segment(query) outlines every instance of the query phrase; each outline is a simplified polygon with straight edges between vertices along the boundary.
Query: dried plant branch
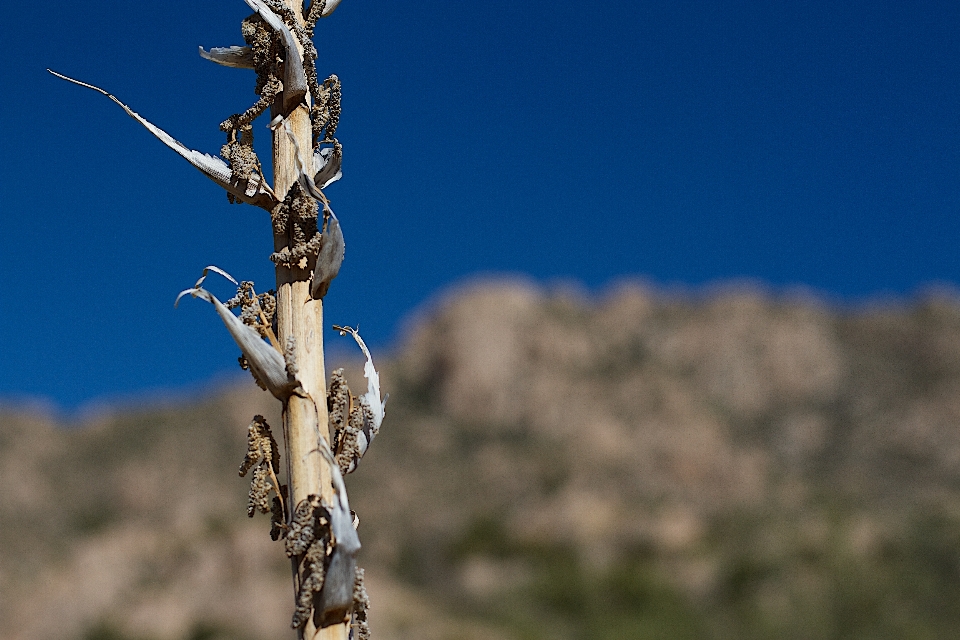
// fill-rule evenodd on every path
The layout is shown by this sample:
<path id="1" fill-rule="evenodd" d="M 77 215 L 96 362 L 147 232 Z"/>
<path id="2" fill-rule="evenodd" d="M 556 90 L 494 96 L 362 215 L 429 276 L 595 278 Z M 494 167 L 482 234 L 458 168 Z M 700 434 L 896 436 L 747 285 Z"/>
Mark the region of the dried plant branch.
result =
<path id="1" fill-rule="evenodd" d="M 341 178 L 343 148 L 335 136 L 341 115 L 341 84 L 336 74 L 319 83 L 313 34 L 319 18 L 331 15 L 341 0 L 243 0 L 255 13 L 240 23 L 245 45 L 199 49 L 201 57 L 228 67 L 254 69 L 256 102 L 220 124 L 227 137 L 219 158 L 187 148 L 103 89 L 52 71 L 55 76 L 106 95 L 155 136 L 228 192 L 230 202 L 244 202 L 269 210 L 274 235 L 275 291 L 257 295 L 252 282 L 239 282 L 220 268 L 208 266 L 194 285 L 178 294 L 175 305 L 187 294 L 211 303 L 242 353 L 239 363 L 282 403 L 287 484 L 280 484 L 280 453 L 269 424 L 258 414 L 248 426 L 247 451 L 238 473 L 251 476 L 247 513 L 271 513 L 270 538 L 284 541 L 284 550 L 291 559 L 295 596 L 292 624 L 301 639 L 347 640 L 351 618 L 356 638 L 369 638 L 366 617 L 368 601 L 356 560 L 360 547 L 356 516 L 350 510 L 343 475 L 354 470 L 379 430 L 386 402 L 380 396 L 379 378 L 368 349 L 356 330 L 344 326 L 336 329 L 352 335 L 366 356 L 367 393 L 353 397 L 340 370 L 334 372 L 327 392 L 323 360 L 322 301 L 342 265 L 345 244 L 341 226 L 323 189 Z M 272 117 L 274 186 L 268 185 L 253 146 L 253 121 L 269 108 Z M 237 286 L 237 295 L 224 303 L 202 286 L 209 273 L 218 273 Z M 320 425 L 334 428 L 334 449 L 329 444 L 329 432 Z"/>

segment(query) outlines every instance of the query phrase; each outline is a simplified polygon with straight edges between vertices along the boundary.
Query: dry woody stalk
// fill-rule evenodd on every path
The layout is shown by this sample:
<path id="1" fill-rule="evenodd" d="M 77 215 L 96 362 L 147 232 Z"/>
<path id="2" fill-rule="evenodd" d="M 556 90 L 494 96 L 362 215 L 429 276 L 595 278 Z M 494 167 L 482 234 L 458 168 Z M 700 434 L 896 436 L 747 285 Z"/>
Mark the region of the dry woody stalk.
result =
<path id="1" fill-rule="evenodd" d="M 367 619 L 369 600 L 356 559 L 361 546 L 357 532 L 358 518 L 350 508 L 343 476 L 354 471 L 381 428 L 386 398 L 381 399 L 379 376 L 367 347 L 354 328 L 335 326 L 342 335 L 351 334 L 365 355 L 366 393 L 352 394 L 341 369 L 333 372 L 328 389 L 324 371 L 322 336 L 322 301 L 340 271 L 346 248 L 341 224 L 323 190 L 341 178 L 343 149 L 335 135 L 341 116 L 341 84 L 336 74 L 319 81 L 314 33 L 319 20 L 332 14 L 341 0 L 244 0 L 253 13 L 241 21 L 240 32 L 245 44 L 199 50 L 200 57 L 226 67 L 254 70 L 256 102 L 219 123 L 226 137 L 219 157 L 189 148 L 101 88 L 50 70 L 55 76 L 105 95 L 164 144 L 225 190 L 229 203 L 248 204 L 269 211 L 274 243 L 270 259 L 276 267 L 276 289 L 257 294 L 252 281 L 239 282 L 219 267 L 206 267 L 197 282 L 176 296 L 200 298 L 211 304 L 240 350 L 239 365 L 250 372 L 256 383 L 282 403 L 284 448 L 282 456 L 271 426 L 259 414 L 248 424 L 247 449 L 238 474 L 251 477 L 246 514 L 271 514 L 270 538 L 281 542 L 290 561 L 294 586 L 291 621 L 300 638 L 346 639 L 370 637 Z M 269 111 L 275 183 L 270 186 L 254 147 L 254 122 Z M 224 303 L 203 286 L 210 273 L 221 275 L 237 286 L 237 294 Z"/>

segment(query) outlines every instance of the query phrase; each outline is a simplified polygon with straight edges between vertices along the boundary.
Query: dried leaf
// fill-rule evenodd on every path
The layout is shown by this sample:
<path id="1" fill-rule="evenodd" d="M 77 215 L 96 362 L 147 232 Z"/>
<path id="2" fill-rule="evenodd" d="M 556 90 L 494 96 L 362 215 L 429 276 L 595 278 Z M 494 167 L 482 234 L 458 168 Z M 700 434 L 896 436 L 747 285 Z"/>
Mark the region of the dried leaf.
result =
<path id="1" fill-rule="evenodd" d="M 270 211 L 277 203 L 277 199 L 258 173 L 253 173 L 247 180 L 234 180 L 232 171 L 225 161 L 218 157 L 190 149 L 139 115 L 110 93 L 98 87 L 66 76 L 48 69 L 51 74 L 70 82 L 96 91 L 108 97 L 123 109 L 129 115 L 136 120 L 162 142 L 184 158 L 205 175 L 227 191 L 239 201 L 255 205 Z"/>
<path id="2" fill-rule="evenodd" d="M 342 177 L 342 150 L 338 142 L 336 147 L 326 147 L 316 150 L 313 155 L 314 167 L 314 173 L 313 180 L 321 189 L 325 188 Z"/>
<path id="3" fill-rule="evenodd" d="M 323 10 L 321 13 L 321 17 L 326 17 L 330 15 L 337 7 L 340 4 L 341 0 L 327 0 Z"/>
<path id="4" fill-rule="evenodd" d="M 321 444 L 320 450 L 330 469 L 331 477 L 335 492 L 333 506 L 329 508 L 331 532 L 334 546 L 322 589 L 314 601 L 314 622 L 320 628 L 344 622 L 348 618 L 353 602 L 353 594 L 356 571 L 356 556 L 361 547 L 358 535 L 353 525 L 353 517 L 349 507 L 345 486 L 338 465 L 329 449 Z"/>
<path id="5" fill-rule="evenodd" d="M 201 298 L 213 304 L 218 314 L 242 352 L 255 376 L 277 399 L 284 400 L 300 385 L 296 379 L 289 377 L 285 360 L 280 352 L 262 339 L 258 332 L 245 324 L 212 294 L 199 286 L 180 292 L 176 301 L 188 294 Z M 199 282 L 205 278 L 205 273 Z"/>
<path id="6" fill-rule="evenodd" d="M 205 50 L 200 45 L 199 50 L 199 55 L 206 59 L 226 67 L 254 69 L 253 48 L 249 46 L 212 47 L 209 52 Z"/>
<path id="7" fill-rule="evenodd" d="M 381 397 L 379 375 L 374 366 L 370 352 L 356 329 L 346 326 L 334 326 L 335 330 L 340 331 L 342 336 L 349 332 L 360 347 L 366 358 L 366 362 L 364 366 L 364 375 L 368 381 L 368 391 L 360 397 L 361 402 L 366 402 L 370 407 L 373 413 L 374 425 L 374 432 L 378 431 L 384 417 L 386 398 L 381 401 Z"/>
<path id="8" fill-rule="evenodd" d="M 322 235 L 322 244 L 318 254 L 311 287 L 311 297 L 318 300 L 323 298 L 328 291 L 332 281 L 338 274 L 344 258 L 345 250 L 345 244 L 338 218 L 330 210 L 330 215 Z"/>

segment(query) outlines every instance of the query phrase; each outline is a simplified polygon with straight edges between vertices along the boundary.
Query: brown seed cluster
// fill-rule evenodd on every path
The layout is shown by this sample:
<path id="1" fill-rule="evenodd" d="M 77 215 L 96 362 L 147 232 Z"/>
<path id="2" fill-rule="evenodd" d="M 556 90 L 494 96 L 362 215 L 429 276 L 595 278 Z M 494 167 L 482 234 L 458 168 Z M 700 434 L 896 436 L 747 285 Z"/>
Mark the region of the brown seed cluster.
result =
<path id="1" fill-rule="evenodd" d="M 270 491 L 275 491 L 280 497 L 281 488 L 275 474 L 279 465 L 279 450 L 270 428 L 263 416 L 257 414 L 248 427 L 248 449 L 245 457 L 239 468 L 239 476 L 244 477 L 252 468 L 253 471 L 248 499 L 247 513 L 250 518 L 258 511 L 262 513 L 271 513 Z"/>
<path id="2" fill-rule="evenodd" d="M 352 636 L 358 640 L 370 640 L 371 636 L 369 626 L 367 619 L 367 611 L 369 608 L 369 598 L 364 585 L 364 570 L 358 567 L 356 570 L 356 577 L 353 596 L 354 600 L 353 617 L 353 626 L 356 633 Z"/>
<path id="3" fill-rule="evenodd" d="M 322 235 L 319 231 L 318 222 L 318 202 L 302 191 L 300 183 L 294 183 L 282 202 L 278 203 L 272 212 L 271 217 L 275 234 L 280 235 L 289 234 L 291 245 L 271 254 L 270 258 L 275 264 L 288 268 L 310 268 L 318 253 L 322 244 Z"/>
<path id="4" fill-rule="evenodd" d="M 346 475 L 354 471 L 377 433 L 372 409 L 367 402 L 366 398 L 353 395 L 350 391 L 341 368 L 332 372 L 327 401 L 330 430 L 333 434 L 333 442 L 332 449 L 342 474 Z"/>
<path id="5" fill-rule="evenodd" d="M 322 505 L 319 496 L 312 495 L 298 504 L 285 539 L 285 550 L 288 557 L 299 559 L 299 571 L 300 579 L 295 610 L 291 622 L 292 628 L 301 628 L 309 618 L 313 609 L 314 597 L 323 589 L 326 567 L 333 550 L 329 513 Z"/>

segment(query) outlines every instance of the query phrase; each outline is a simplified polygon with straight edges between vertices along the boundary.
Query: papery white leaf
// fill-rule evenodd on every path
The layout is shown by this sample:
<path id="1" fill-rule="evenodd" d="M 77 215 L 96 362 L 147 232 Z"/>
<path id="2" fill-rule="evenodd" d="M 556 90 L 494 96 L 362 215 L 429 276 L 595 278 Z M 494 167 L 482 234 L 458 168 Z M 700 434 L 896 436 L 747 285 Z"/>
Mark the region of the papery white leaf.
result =
<path id="1" fill-rule="evenodd" d="M 356 567 L 356 556 L 361 547 L 349 506 L 345 485 L 337 463 L 329 449 L 324 443 L 318 443 L 321 453 L 326 461 L 331 473 L 331 481 L 334 487 L 334 504 L 328 508 L 330 515 L 334 545 L 332 555 L 324 579 L 323 586 L 315 601 L 315 605 L 319 620 L 319 628 L 342 622 L 346 617 L 353 603 L 353 591 Z"/>
<path id="2" fill-rule="evenodd" d="M 175 139 L 163 130 L 146 120 L 110 93 L 100 88 L 53 71 L 48 69 L 50 73 L 62 79 L 98 92 L 108 97 L 161 141 L 212 180 L 242 202 L 255 205 L 270 211 L 277 203 L 276 197 L 263 181 L 262 176 L 255 172 L 246 181 L 234 181 L 232 171 L 226 162 L 218 157 L 190 149 Z"/>
<path id="3" fill-rule="evenodd" d="M 334 213 L 330 209 L 330 217 L 323 232 L 322 244 L 318 254 L 311 285 L 311 296 L 315 299 L 322 299 L 326 294 L 332 281 L 338 274 L 344 258 L 345 244 L 339 221 Z"/>
<path id="4" fill-rule="evenodd" d="M 213 265 L 209 265 L 203 269 L 201 277 L 194 285 L 195 288 L 200 286 L 211 271 L 223 277 L 236 286 L 239 286 L 238 281 L 228 273 L 220 268 Z"/>
<path id="5" fill-rule="evenodd" d="M 245 68 L 254 69 L 253 52 L 253 47 L 247 46 L 213 47 L 209 51 L 205 51 L 201 45 L 199 48 L 199 55 L 203 58 L 224 66 L 235 68 Z"/>
<path id="6" fill-rule="evenodd" d="M 360 347 L 366 358 L 364 369 L 364 375 L 368 381 L 368 391 L 360 397 L 360 401 L 366 401 L 373 413 L 374 419 L 374 428 L 369 439 L 372 442 L 374 436 L 381 426 L 385 412 L 386 399 L 381 400 L 380 384 L 379 375 L 374 366 L 370 352 L 356 329 L 347 326 L 341 327 L 335 325 L 334 329 L 339 331 L 343 334 L 350 333 Z"/>
<path id="7" fill-rule="evenodd" d="M 342 0 L 327 0 L 323 10 L 321 13 L 321 17 L 326 17 L 330 15 L 338 6 Z M 311 1 L 317 1 L 313 0 Z"/>
<path id="8" fill-rule="evenodd" d="M 282 353 L 263 340 L 256 330 L 245 324 L 212 294 L 201 287 L 197 286 L 181 292 L 177 297 L 177 303 L 184 295 L 191 294 L 213 304 L 218 314 L 241 351 L 254 374 L 273 395 L 282 401 L 289 397 L 299 384 L 297 380 L 290 377 Z M 213 270 L 230 278 L 228 274 L 215 267 L 207 267 L 199 282 L 205 278 L 207 270 Z"/>
<path id="9" fill-rule="evenodd" d="M 314 173 L 313 180 L 321 189 L 325 188 L 342 177 L 342 152 L 339 147 L 325 147 L 315 151 L 313 155 L 314 167 Z"/>

